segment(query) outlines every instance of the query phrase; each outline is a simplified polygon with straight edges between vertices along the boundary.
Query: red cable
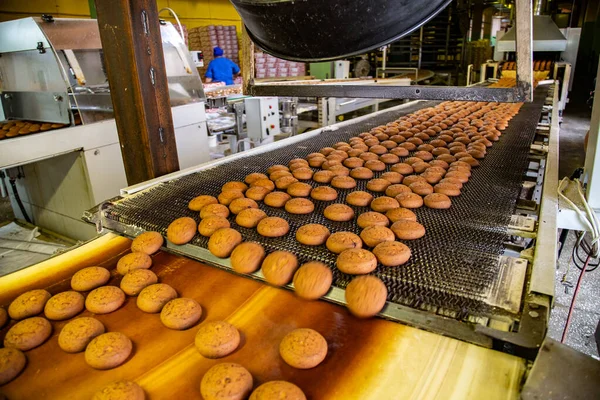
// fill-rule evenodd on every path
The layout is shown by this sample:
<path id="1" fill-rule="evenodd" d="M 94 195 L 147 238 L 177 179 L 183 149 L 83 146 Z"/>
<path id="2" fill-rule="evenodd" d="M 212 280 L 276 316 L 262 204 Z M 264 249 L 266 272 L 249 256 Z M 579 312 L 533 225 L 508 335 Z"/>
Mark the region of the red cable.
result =
<path id="1" fill-rule="evenodd" d="M 589 253 L 579 276 L 570 306 L 568 315 L 566 323 L 562 334 L 561 343 L 564 343 L 571 321 L 572 315 L 576 300 L 577 295 L 582 281 L 590 260 L 591 256 Z"/>

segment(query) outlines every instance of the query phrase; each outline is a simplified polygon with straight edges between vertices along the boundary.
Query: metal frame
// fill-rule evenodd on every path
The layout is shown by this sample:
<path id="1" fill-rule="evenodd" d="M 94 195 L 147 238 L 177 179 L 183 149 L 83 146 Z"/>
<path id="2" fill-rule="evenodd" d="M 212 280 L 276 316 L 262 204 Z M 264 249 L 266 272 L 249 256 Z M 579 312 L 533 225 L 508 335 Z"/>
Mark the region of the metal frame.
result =
<path id="1" fill-rule="evenodd" d="M 258 84 L 251 77 L 247 82 L 245 93 L 254 96 L 282 96 L 305 97 L 343 97 L 366 98 L 407 99 L 435 100 L 480 101 L 503 102 L 512 102 L 531 101 L 533 94 L 533 63 L 532 42 L 533 38 L 532 9 L 532 0 L 516 0 L 516 29 L 517 85 L 513 88 L 485 88 L 429 86 L 428 85 L 403 87 L 390 86 L 384 87 L 373 85 L 344 85 L 328 84 L 326 79 L 322 84 L 304 85 L 278 84 Z M 245 57 L 253 57 L 252 51 L 244 53 Z"/>

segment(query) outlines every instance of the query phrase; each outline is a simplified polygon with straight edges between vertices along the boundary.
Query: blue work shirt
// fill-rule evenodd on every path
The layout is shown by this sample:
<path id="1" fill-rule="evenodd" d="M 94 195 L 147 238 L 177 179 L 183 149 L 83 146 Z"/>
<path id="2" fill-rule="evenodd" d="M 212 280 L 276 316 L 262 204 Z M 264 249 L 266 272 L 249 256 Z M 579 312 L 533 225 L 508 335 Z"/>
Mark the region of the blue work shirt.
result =
<path id="1" fill-rule="evenodd" d="M 233 85 L 233 75 L 240 72 L 240 68 L 234 62 L 227 58 L 223 57 L 219 57 L 212 60 L 209 64 L 208 68 L 204 77 L 211 78 L 213 82 L 225 82 L 226 85 Z"/>

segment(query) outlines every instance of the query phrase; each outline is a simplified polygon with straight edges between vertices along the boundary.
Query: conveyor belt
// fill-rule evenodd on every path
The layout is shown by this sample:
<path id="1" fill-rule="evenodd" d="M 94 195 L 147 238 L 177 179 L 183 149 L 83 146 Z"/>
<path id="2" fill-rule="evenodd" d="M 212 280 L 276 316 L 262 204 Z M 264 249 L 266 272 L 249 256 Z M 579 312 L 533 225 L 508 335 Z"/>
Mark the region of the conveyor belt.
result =
<path id="1" fill-rule="evenodd" d="M 486 295 L 499 277 L 498 261 L 507 237 L 507 227 L 520 191 L 524 173 L 528 163 L 528 153 L 547 92 L 547 87 L 539 87 L 535 93 L 534 102 L 523 106 L 501 138 L 490 150 L 465 187 L 461 196 L 454 199 L 450 210 L 417 209 L 418 220 L 427 228 L 427 234 L 420 240 L 405 242 L 411 249 L 413 256 L 407 264 L 393 268 L 378 267 L 375 273 L 388 285 L 389 301 L 415 308 L 433 309 L 461 320 L 469 316 L 487 315 L 494 311 L 485 301 Z M 178 217 L 189 216 L 198 219 L 198 214 L 187 209 L 187 204 L 192 198 L 201 194 L 218 195 L 223 184 L 232 180 L 242 180 L 251 172 L 264 172 L 272 164 L 285 164 L 295 157 L 303 157 L 322 148 L 351 137 L 421 108 L 436 104 L 429 102 L 377 116 L 364 121 L 265 153 L 246 157 L 164 183 L 104 207 L 107 219 L 148 230 L 158 230 L 164 234 L 169 223 Z M 334 286 L 344 288 L 352 278 L 334 268 L 336 256 L 323 246 L 314 247 L 302 245 L 295 240 L 295 231 L 306 223 L 321 223 L 333 231 L 361 231 L 353 222 L 333 222 L 324 218 L 323 209 L 332 202 L 315 201 L 315 211 L 308 215 L 290 215 L 283 210 L 258 204 L 268 215 L 283 217 L 289 221 L 291 229 L 289 234 L 281 238 L 265 238 L 257 234 L 255 230 L 237 226 L 230 216 L 232 227 L 239 230 L 246 241 L 258 241 L 269 251 L 284 249 L 295 253 L 301 261 L 318 260 L 331 265 L 334 275 Z M 206 249 L 208 239 L 197 235 L 191 243 Z M 339 190 L 338 202 L 344 202 L 346 196 L 351 190 Z M 366 180 L 357 180 L 359 186 L 355 190 L 366 190 Z M 357 216 L 369 208 L 354 207 Z M 320 185 L 310 180 L 313 186 Z"/>

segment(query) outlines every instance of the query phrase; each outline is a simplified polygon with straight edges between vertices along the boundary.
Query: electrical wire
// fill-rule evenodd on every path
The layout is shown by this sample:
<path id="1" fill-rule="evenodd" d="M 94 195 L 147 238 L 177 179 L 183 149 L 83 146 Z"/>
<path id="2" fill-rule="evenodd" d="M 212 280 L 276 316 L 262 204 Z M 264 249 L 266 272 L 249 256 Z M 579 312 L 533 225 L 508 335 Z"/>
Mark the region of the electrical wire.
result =
<path id="1" fill-rule="evenodd" d="M 582 281 L 589 263 L 591 256 L 589 254 L 580 273 L 570 306 L 567 318 L 561 339 L 561 343 L 564 343 L 569 329 L 576 300 L 578 293 Z"/>
<path id="2" fill-rule="evenodd" d="M 174 10 L 168 7 L 165 7 L 158 11 L 159 16 L 161 12 L 166 10 L 169 11 L 176 21 L 179 28 L 179 34 L 181 37 L 184 43 L 185 43 L 183 28 L 177 15 Z"/>

